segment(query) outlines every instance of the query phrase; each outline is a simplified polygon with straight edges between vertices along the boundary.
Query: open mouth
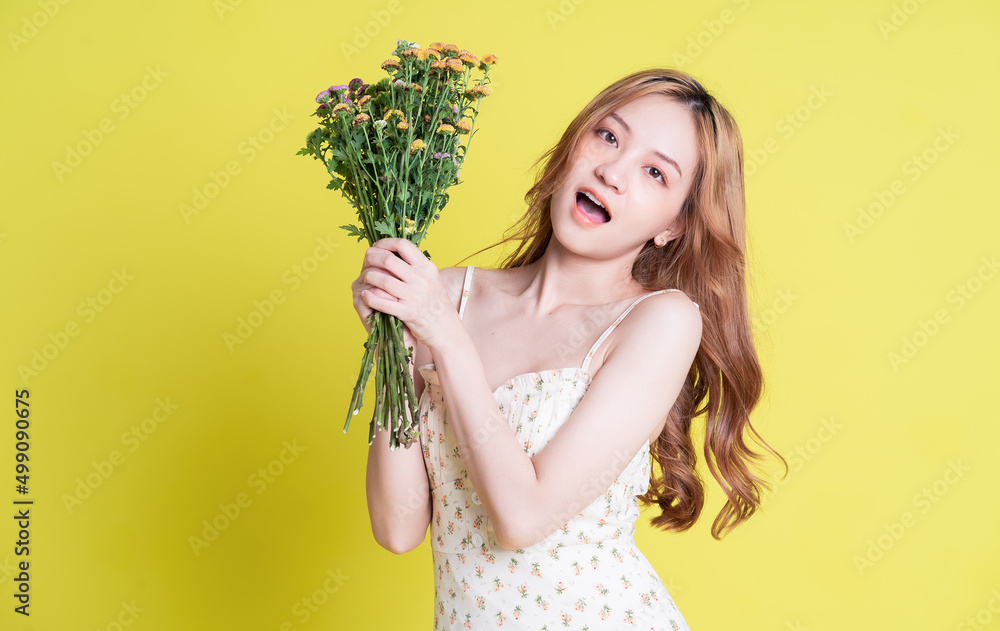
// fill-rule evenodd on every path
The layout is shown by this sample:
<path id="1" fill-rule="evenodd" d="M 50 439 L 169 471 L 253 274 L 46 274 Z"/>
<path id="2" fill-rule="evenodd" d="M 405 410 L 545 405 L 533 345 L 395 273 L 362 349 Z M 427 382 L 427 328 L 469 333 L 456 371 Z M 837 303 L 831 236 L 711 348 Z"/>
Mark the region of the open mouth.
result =
<path id="1" fill-rule="evenodd" d="M 586 191 L 577 192 L 576 199 L 577 207 L 590 219 L 596 223 L 608 223 L 612 218 L 602 203 L 592 194 Z"/>

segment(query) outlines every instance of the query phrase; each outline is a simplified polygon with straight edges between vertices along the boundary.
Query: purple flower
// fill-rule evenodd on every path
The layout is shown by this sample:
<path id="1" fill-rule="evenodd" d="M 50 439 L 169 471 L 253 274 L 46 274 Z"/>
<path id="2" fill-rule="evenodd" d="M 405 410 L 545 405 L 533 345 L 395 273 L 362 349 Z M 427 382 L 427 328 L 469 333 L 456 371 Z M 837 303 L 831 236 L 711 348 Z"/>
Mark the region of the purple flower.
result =
<path id="1" fill-rule="evenodd" d="M 439 152 L 435 152 L 432 156 L 436 159 L 441 159 L 446 157 L 450 157 L 451 154 L 446 152 L 445 153 Z"/>
<path id="2" fill-rule="evenodd" d="M 364 85 L 364 81 L 360 78 L 354 78 L 349 82 L 348 86 L 350 91 L 355 92 L 359 91 L 359 88 Z"/>
<path id="3" fill-rule="evenodd" d="M 323 104 L 330 99 L 332 95 L 329 90 L 322 90 L 316 97 L 316 102 Z"/>

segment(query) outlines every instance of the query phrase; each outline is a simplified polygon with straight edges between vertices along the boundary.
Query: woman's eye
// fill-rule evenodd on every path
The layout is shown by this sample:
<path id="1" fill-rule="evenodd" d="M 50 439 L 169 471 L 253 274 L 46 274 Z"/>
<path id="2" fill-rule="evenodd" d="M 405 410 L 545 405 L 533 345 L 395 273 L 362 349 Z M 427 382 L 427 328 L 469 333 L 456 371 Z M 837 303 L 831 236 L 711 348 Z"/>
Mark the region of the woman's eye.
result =
<path id="1" fill-rule="evenodd" d="M 660 170 L 655 167 L 648 167 L 649 170 L 647 172 L 655 179 L 659 180 L 665 184 L 665 178 L 663 174 Z"/>
<path id="2" fill-rule="evenodd" d="M 608 142 L 615 145 L 617 144 L 616 138 L 613 133 L 608 130 L 604 129 L 600 129 L 596 131 L 598 135 Z"/>

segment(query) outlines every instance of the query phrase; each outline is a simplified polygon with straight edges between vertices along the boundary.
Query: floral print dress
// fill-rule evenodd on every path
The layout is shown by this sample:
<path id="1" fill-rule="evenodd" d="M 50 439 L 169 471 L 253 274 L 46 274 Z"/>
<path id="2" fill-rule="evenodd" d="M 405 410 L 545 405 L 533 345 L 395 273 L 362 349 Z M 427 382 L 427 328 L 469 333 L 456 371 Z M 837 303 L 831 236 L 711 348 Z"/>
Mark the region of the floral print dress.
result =
<path id="1" fill-rule="evenodd" d="M 650 467 L 648 440 L 620 474 L 595 501 L 546 538 L 529 547 L 513 550 L 501 547 L 479 497 L 469 481 L 448 418 L 434 363 L 417 367 L 426 384 L 419 402 L 421 447 L 430 481 L 433 506 L 430 528 L 435 583 L 434 630 L 499 628 L 538 631 L 553 631 L 566 628 L 582 631 L 637 629 L 657 631 L 689 631 L 688 626 L 654 569 L 636 545 L 634 524 L 640 513 L 636 496 L 648 491 Z M 592 376 L 586 370 L 598 347 L 638 302 L 663 290 L 641 296 L 601 335 L 586 357 L 583 366 L 516 375 L 494 392 L 499 408 L 531 457 L 551 440 L 586 392 Z M 464 312 L 474 266 L 468 266 L 458 315 Z"/>

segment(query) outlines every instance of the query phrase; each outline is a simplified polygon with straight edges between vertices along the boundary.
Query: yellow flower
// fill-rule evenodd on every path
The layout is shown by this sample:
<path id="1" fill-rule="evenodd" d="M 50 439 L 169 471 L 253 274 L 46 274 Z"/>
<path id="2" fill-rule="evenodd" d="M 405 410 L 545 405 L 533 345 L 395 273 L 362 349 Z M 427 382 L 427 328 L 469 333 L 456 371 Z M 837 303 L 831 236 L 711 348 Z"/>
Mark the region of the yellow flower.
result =
<path id="1" fill-rule="evenodd" d="M 413 233 L 415 229 L 415 223 L 413 219 L 408 217 L 404 219 L 404 234 L 408 235 Z"/>
<path id="2" fill-rule="evenodd" d="M 370 118 L 367 114 L 361 113 L 354 117 L 352 121 L 352 125 L 356 127 L 370 120 Z"/>
<path id="3" fill-rule="evenodd" d="M 417 55 L 418 60 L 423 61 L 427 60 L 429 57 L 432 49 L 420 49 Z"/>
<path id="4" fill-rule="evenodd" d="M 370 102 L 372 97 L 369 95 L 363 95 L 357 102 L 356 107 L 360 108 L 364 106 L 369 102 Z"/>
<path id="5" fill-rule="evenodd" d="M 436 132 L 442 134 L 447 134 L 452 133 L 456 130 L 451 124 L 443 123 L 437 128 Z"/>
<path id="6" fill-rule="evenodd" d="M 428 48 L 441 50 L 444 46 L 445 45 L 439 42 L 433 42 L 428 46 L 430 47 Z"/>
<path id="7" fill-rule="evenodd" d="M 447 65 L 445 60 L 437 60 L 431 63 L 431 69 L 446 69 Z"/>
<path id="8" fill-rule="evenodd" d="M 463 64 L 461 60 L 457 58 L 449 58 L 446 63 L 448 70 L 455 73 L 462 72 L 463 68 Z"/>
<path id="9" fill-rule="evenodd" d="M 434 47 L 426 49 L 428 58 L 432 57 L 435 59 L 442 59 L 442 54 L 440 50 Z"/>
<path id="10" fill-rule="evenodd" d="M 400 64 L 398 60 L 390 58 L 384 61 L 381 65 L 381 69 L 386 69 L 390 67 L 395 68 L 400 68 Z"/>
<path id="11" fill-rule="evenodd" d="M 401 119 L 403 119 L 405 115 L 401 110 L 395 109 L 388 109 L 383 116 L 383 120 L 388 120 L 391 116 L 395 115 Z"/>
<path id="12" fill-rule="evenodd" d="M 452 44 L 448 44 L 441 46 L 434 46 L 434 48 L 437 48 L 443 52 L 446 53 L 458 54 L 460 49 L 456 45 Z"/>
<path id="13" fill-rule="evenodd" d="M 471 131 L 471 125 L 468 121 L 464 120 L 460 120 L 454 125 L 461 133 L 466 134 Z"/>
<path id="14" fill-rule="evenodd" d="M 483 57 L 479 67 L 484 70 L 491 65 L 496 63 L 498 60 L 497 56 L 492 54 L 488 54 Z"/>
<path id="15" fill-rule="evenodd" d="M 425 147 L 424 141 L 420 139 L 416 139 L 411 143 L 410 148 L 410 152 L 412 153 L 421 149 Z"/>
<path id="16" fill-rule="evenodd" d="M 477 98 L 481 98 L 489 95 L 489 89 L 486 85 L 478 84 L 471 87 L 466 91 L 466 95 L 470 97 Z"/>
<path id="17" fill-rule="evenodd" d="M 461 55 L 460 60 L 465 64 L 471 67 L 478 66 L 480 62 L 475 56 L 470 53 L 465 54 Z"/>
<path id="18" fill-rule="evenodd" d="M 350 106 L 345 103 L 339 103 L 333 107 L 332 113 L 337 114 L 341 112 L 346 112 L 350 110 Z"/>
<path id="19" fill-rule="evenodd" d="M 416 48 L 407 48 L 401 52 L 401 55 L 405 57 L 414 57 L 419 55 L 420 50 Z"/>
<path id="20" fill-rule="evenodd" d="M 408 124 L 406 120 L 401 120 L 396 124 L 397 129 L 404 130 L 408 129 Z"/>

